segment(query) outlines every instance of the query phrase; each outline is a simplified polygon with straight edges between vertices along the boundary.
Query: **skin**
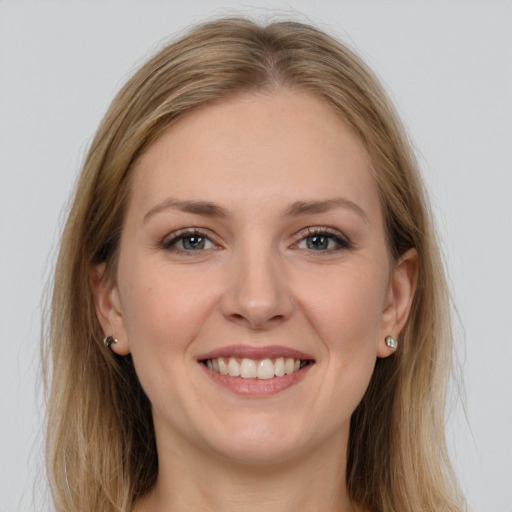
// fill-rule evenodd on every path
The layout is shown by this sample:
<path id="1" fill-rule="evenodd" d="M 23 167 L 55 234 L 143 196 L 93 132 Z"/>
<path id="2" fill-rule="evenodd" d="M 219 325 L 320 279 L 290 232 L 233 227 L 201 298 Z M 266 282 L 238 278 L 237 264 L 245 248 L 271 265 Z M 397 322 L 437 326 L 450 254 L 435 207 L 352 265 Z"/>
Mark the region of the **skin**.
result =
<path id="1" fill-rule="evenodd" d="M 394 265 L 389 261 L 380 202 L 363 143 L 324 101 L 308 94 L 280 90 L 239 95 L 191 112 L 159 138 L 138 161 L 122 234 L 116 283 L 109 281 L 98 266 L 96 296 L 98 317 L 105 332 L 120 340 L 111 348 L 119 354 L 131 353 L 142 385 L 152 404 L 159 459 L 159 474 L 155 489 L 135 507 L 139 511 L 211 510 L 238 511 L 264 510 L 355 511 L 347 496 L 344 481 L 350 417 L 367 388 L 377 358 L 394 354 L 384 341 L 386 335 L 398 336 L 405 323 L 415 289 L 418 256 L 411 249 Z M 275 345 L 293 348 L 311 355 L 315 362 L 297 383 L 271 396 L 241 396 L 215 383 L 198 359 L 201 354 L 232 344 L 260 347 Z M 209 201 L 223 209 L 224 216 L 211 215 L 212 211 L 185 212 L 170 201 Z M 200 229 L 205 244 L 190 250 L 191 237 L 172 241 L 174 235 L 190 237 L 189 228 Z M 345 201 L 318 208 L 297 208 L 297 203 L 325 202 L 337 198 Z M 312 249 L 315 233 L 327 244 Z"/>

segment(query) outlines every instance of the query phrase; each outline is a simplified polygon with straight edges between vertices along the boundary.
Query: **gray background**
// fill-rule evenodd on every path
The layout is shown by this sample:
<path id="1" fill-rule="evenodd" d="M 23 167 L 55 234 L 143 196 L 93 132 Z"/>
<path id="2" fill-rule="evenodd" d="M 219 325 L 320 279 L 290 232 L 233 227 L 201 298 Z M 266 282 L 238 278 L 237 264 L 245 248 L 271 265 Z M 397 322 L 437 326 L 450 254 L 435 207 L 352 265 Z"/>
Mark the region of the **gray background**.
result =
<path id="1" fill-rule="evenodd" d="M 0 0 L 0 315 L 0 391 L 1 407 L 0 456 L 0 512 L 47 510 L 38 497 L 45 490 L 41 430 L 43 412 L 38 378 L 41 298 L 53 261 L 65 205 L 90 139 L 115 92 L 134 69 L 173 34 L 206 17 L 244 12 L 264 19 L 296 11 L 296 18 L 319 24 L 354 46 L 387 85 L 417 147 L 424 174 L 432 194 L 459 320 L 456 325 L 458 360 L 464 376 L 462 393 L 466 395 L 466 413 L 457 398 L 458 383 L 449 406 L 448 432 L 456 469 L 473 511 L 512 512 L 512 373 L 509 368 L 512 357 L 512 235 L 511 164 L 512 126 L 512 0 L 449 1 L 366 1 L 330 0 L 316 1 L 112 1 L 48 1 Z"/>

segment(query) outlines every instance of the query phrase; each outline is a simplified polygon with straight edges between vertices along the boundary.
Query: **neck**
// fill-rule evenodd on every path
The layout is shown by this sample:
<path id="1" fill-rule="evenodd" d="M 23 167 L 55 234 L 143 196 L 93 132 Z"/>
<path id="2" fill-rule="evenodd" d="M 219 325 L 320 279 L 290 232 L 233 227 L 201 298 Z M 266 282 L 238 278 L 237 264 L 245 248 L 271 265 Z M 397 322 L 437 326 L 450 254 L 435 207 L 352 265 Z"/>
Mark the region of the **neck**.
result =
<path id="1" fill-rule="evenodd" d="M 202 511 L 243 512 L 261 511 L 272 512 L 289 512 L 299 510 L 306 512 L 354 512 L 358 509 L 350 503 L 345 485 L 346 443 L 333 439 L 309 453 L 302 454 L 289 461 L 269 464 L 241 464 L 212 453 L 191 453 L 190 447 L 178 446 L 159 447 L 159 472 L 157 482 L 153 490 L 136 504 L 135 512 L 170 512 L 186 510 Z"/>

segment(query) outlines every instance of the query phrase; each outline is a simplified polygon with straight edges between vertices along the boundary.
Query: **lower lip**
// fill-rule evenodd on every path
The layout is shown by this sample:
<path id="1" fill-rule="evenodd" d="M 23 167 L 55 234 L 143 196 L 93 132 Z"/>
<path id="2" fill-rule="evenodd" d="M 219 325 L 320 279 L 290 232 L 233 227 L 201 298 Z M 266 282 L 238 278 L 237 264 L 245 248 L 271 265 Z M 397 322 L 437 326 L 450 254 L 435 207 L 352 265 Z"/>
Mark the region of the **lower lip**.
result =
<path id="1" fill-rule="evenodd" d="M 255 379 L 257 378 L 246 379 L 239 377 L 233 377 L 228 375 L 224 375 L 209 369 L 203 364 L 199 362 L 210 379 L 221 386 L 239 395 L 250 397 L 266 397 L 275 395 L 287 389 L 301 381 L 305 376 L 313 365 L 310 364 L 299 370 L 291 374 L 280 377 L 275 377 L 271 379 Z"/>

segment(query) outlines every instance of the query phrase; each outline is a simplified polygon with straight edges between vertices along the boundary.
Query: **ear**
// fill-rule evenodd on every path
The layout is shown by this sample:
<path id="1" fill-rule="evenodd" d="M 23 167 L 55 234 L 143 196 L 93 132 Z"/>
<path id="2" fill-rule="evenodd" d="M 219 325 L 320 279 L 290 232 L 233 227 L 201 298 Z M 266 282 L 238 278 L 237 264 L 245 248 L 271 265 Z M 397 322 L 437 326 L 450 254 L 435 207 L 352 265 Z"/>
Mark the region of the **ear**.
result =
<path id="1" fill-rule="evenodd" d="M 418 254 L 415 248 L 411 248 L 400 257 L 393 271 L 389 285 L 383 311 L 380 336 L 377 354 L 378 357 L 383 358 L 387 357 L 395 351 L 392 348 L 388 347 L 385 341 L 385 337 L 389 335 L 398 338 L 407 321 L 416 289 L 418 276 L 419 264 Z"/>
<path id="2" fill-rule="evenodd" d="M 102 263 L 94 267 L 91 278 L 96 312 L 97 317 L 105 336 L 111 336 L 119 341 L 117 343 L 110 345 L 110 349 L 118 355 L 126 355 L 130 352 L 126 332 L 123 314 L 118 289 L 106 273 L 106 264 Z"/>

